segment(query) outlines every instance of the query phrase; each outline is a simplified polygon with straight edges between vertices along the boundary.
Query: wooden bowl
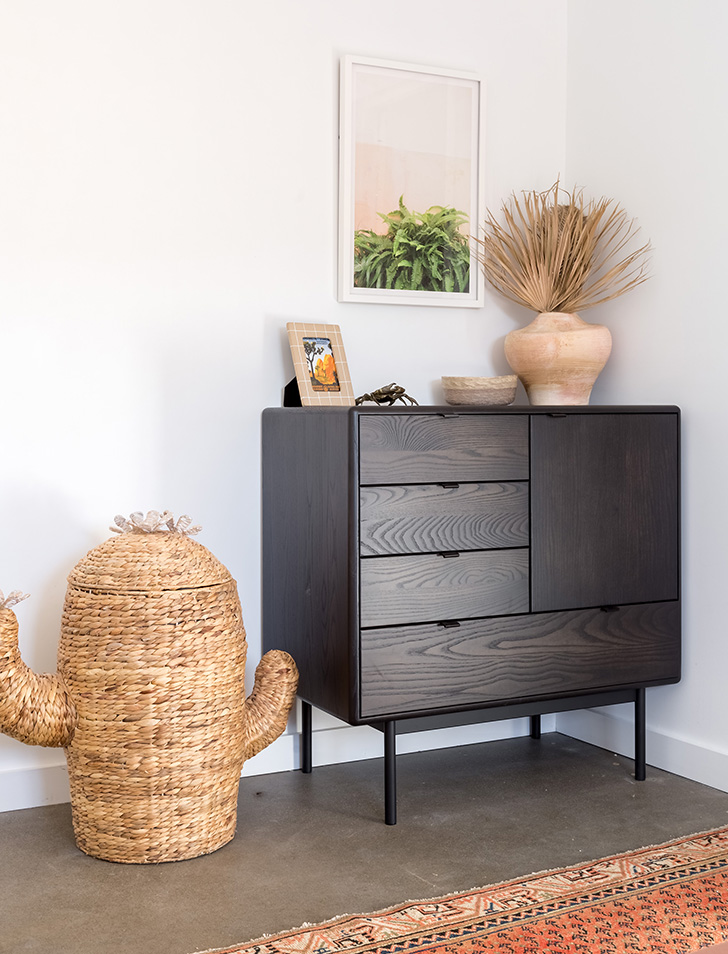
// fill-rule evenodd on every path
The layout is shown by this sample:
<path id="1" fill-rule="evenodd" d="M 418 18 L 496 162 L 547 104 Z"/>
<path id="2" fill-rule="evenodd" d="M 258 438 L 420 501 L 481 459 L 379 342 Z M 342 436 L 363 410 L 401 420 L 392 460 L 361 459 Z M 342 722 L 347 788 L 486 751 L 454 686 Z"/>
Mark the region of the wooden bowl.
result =
<path id="1" fill-rule="evenodd" d="M 512 404 L 515 399 L 516 389 L 518 379 L 516 374 L 496 377 L 463 377 L 443 376 L 441 380 L 445 399 L 450 405 L 477 405 L 504 406 Z"/>

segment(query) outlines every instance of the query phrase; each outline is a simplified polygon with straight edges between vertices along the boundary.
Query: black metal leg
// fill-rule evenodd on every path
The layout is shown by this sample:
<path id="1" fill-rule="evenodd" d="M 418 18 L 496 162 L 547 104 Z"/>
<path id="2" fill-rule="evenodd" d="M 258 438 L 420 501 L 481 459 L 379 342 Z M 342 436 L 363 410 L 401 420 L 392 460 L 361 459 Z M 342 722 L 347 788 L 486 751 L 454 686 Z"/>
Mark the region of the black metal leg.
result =
<path id="1" fill-rule="evenodd" d="M 395 825 L 397 821 L 396 792 L 396 721 L 389 721 L 384 724 L 384 771 L 385 793 L 385 824 L 390 825 Z"/>
<path id="2" fill-rule="evenodd" d="M 635 701 L 635 779 L 638 781 L 644 781 L 646 777 L 646 692 L 645 688 L 640 688 L 636 690 Z"/>
<path id="3" fill-rule="evenodd" d="M 540 714 L 530 715 L 530 737 L 533 739 L 541 739 L 541 718 Z"/>
<path id="4" fill-rule="evenodd" d="M 301 771 L 307 774 L 312 772 L 312 705 L 302 700 L 301 705 L 301 738 L 300 742 L 301 766 Z"/>

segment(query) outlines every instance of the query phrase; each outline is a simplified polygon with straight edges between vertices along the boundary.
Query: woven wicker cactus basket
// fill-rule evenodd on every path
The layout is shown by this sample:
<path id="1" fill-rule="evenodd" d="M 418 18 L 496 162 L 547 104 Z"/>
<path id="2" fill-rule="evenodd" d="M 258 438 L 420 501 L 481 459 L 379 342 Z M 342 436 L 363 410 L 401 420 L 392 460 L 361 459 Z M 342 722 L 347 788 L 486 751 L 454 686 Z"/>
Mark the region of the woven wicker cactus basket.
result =
<path id="1" fill-rule="evenodd" d="M 70 573 L 62 618 L 57 674 L 38 676 L 24 666 L 17 651 L 17 621 L 10 607 L 19 597 L 13 593 L 0 608 L 0 730 L 31 744 L 64 746 L 68 763 L 74 831 L 79 849 L 109 861 L 139 863 L 179 860 L 212 852 L 232 839 L 236 830 L 238 783 L 243 763 L 283 733 L 295 695 L 298 675 L 293 659 L 281 650 L 268 652 L 257 667 L 253 692 L 245 698 L 246 639 L 236 584 L 225 567 L 203 546 L 192 538 L 188 517 L 175 522 L 168 513 L 116 519 L 118 534 L 89 552 Z"/>

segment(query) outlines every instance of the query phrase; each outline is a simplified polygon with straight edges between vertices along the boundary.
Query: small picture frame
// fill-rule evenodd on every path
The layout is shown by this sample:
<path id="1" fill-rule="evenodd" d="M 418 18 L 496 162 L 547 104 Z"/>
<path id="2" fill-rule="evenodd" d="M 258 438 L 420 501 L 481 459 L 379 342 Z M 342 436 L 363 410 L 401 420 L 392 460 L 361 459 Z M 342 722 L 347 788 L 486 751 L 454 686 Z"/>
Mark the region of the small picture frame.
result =
<path id="1" fill-rule="evenodd" d="M 355 400 L 339 325 L 298 322 L 288 322 L 286 326 L 302 406 L 354 406 Z"/>

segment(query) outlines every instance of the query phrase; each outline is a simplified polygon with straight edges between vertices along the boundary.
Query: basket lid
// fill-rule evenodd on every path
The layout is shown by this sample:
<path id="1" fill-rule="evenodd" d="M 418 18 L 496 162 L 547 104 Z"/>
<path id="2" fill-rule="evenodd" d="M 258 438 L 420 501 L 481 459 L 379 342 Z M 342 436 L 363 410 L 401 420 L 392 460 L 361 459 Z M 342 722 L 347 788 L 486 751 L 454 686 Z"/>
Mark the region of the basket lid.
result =
<path id="1" fill-rule="evenodd" d="M 204 546 L 182 533 L 167 532 L 125 532 L 92 549 L 74 568 L 68 576 L 68 583 L 79 588 L 117 592 L 133 591 L 138 592 L 175 590 L 210 586 L 229 582 L 233 578 L 225 566 Z"/>

